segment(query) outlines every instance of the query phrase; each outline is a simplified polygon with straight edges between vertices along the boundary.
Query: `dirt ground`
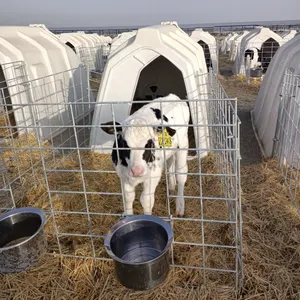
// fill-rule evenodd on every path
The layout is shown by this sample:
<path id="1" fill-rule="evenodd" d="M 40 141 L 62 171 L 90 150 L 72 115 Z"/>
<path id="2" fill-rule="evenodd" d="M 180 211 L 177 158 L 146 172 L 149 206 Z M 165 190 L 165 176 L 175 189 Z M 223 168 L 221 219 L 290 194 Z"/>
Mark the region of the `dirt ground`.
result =
<path id="1" fill-rule="evenodd" d="M 241 131 L 240 138 L 241 136 L 240 145 L 241 149 L 240 149 L 242 158 L 241 163 L 242 165 L 255 163 L 260 161 L 262 157 L 258 144 L 253 131 L 250 112 L 254 107 L 256 97 L 258 93 L 261 82 L 253 83 L 250 86 L 245 83 L 245 79 L 233 76 L 232 69 L 232 63 L 229 59 L 228 55 L 220 55 L 219 58 L 220 78 L 221 82 L 225 89 L 229 97 L 236 97 L 238 100 L 238 115 L 241 121 Z"/>

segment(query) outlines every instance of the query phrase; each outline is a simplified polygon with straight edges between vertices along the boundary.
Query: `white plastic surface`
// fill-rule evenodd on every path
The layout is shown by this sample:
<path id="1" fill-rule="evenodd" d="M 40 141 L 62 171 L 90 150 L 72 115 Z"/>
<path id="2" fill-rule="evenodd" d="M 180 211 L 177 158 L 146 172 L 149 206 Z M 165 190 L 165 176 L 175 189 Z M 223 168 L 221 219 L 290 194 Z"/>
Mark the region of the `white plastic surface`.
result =
<path id="1" fill-rule="evenodd" d="M 237 33 L 233 33 L 226 41 L 226 53 L 228 53 L 230 51 L 232 43 L 235 39 L 236 37 L 237 39 L 238 35 Z"/>
<path id="2" fill-rule="evenodd" d="M 228 39 L 230 39 L 233 35 L 233 33 L 229 33 L 227 36 L 222 39 L 220 48 L 220 52 L 223 54 L 227 53 L 226 52 L 227 47 L 227 43 Z"/>
<path id="3" fill-rule="evenodd" d="M 281 35 L 282 39 L 283 39 L 283 43 L 286 43 L 287 42 L 296 36 L 297 32 L 296 30 L 291 30 L 289 31 L 288 31 Z"/>
<path id="4" fill-rule="evenodd" d="M 75 34 L 63 33 L 59 35 L 58 36 L 59 40 L 65 44 L 71 44 L 74 48 L 76 53 L 79 54 L 80 48 L 84 46 L 85 48 L 87 46 L 86 43 L 84 45 L 82 44 L 82 40 L 78 39 L 77 35 Z"/>
<path id="5" fill-rule="evenodd" d="M 110 55 L 114 53 L 112 52 L 115 52 L 117 48 L 133 36 L 137 34 L 135 33 L 138 31 L 131 31 L 129 32 L 125 32 L 120 34 L 115 38 L 112 41 L 110 51 Z"/>
<path id="6" fill-rule="evenodd" d="M 244 31 L 243 33 L 234 38 L 234 39 L 231 44 L 230 55 L 230 60 L 233 61 L 235 60 L 237 54 L 238 48 L 239 46 L 240 48 L 240 44 L 244 36 L 245 36 L 250 32 L 248 31 Z"/>
<path id="7" fill-rule="evenodd" d="M 284 76 L 285 69 L 291 68 L 296 75 L 300 75 L 300 34 L 288 42 L 283 45 L 277 52 L 273 58 L 266 73 L 257 98 L 253 112 L 254 122 L 257 132 L 265 153 L 268 157 L 272 156 L 274 145 L 274 140 L 278 115 L 279 104 L 280 100 L 281 86 Z M 299 123 L 299 120 L 295 121 Z"/>

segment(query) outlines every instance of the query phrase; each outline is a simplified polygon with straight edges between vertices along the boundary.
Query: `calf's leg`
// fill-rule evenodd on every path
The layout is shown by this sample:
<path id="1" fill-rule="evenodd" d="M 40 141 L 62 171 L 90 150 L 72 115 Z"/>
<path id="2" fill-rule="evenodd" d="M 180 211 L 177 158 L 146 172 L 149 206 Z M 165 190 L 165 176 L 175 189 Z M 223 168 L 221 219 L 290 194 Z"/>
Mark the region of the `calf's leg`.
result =
<path id="1" fill-rule="evenodd" d="M 181 150 L 179 148 L 177 152 L 176 150 L 176 157 L 175 166 L 176 172 L 181 173 L 183 174 L 177 174 L 176 176 L 178 184 L 178 191 L 176 201 L 176 214 L 180 216 L 184 215 L 185 202 L 184 197 L 184 188 L 187 178 L 188 167 L 187 164 L 187 154 L 188 154 L 187 150 Z"/>
<path id="2" fill-rule="evenodd" d="M 167 166 L 168 172 L 173 173 L 175 172 L 175 157 L 173 154 L 167 161 Z M 169 187 L 169 191 L 175 191 L 176 187 L 176 179 L 175 174 L 170 174 L 168 175 Z"/>
<path id="3" fill-rule="evenodd" d="M 135 197 L 135 187 L 127 183 L 124 183 L 125 202 L 125 214 L 128 215 L 133 215 L 133 204 Z"/>
<path id="4" fill-rule="evenodd" d="M 141 195 L 140 201 L 142 206 L 144 210 L 144 214 L 149 215 L 151 215 L 155 200 L 155 191 L 161 177 L 161 169 L 159 175 L 157 171 L 144 181 L 143 187 L 143 191 Z"/>

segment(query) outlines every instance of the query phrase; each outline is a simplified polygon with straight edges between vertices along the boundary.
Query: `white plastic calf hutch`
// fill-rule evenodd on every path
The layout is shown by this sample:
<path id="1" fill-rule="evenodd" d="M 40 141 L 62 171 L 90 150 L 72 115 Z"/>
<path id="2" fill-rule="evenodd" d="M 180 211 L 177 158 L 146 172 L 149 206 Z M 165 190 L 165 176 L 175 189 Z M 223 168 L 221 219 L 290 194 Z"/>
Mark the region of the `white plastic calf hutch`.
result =
<path id="1" fill-rule="evenodd" d="M 260 141 L 266 156 L 270 158 L 273 154 L 276 130 L 278 119 L 278 113 L 281 100 L 280 96 L 282 93 L 282 83 L 284 78 L 285 70 L 290 69 L 295 75 L 300 75 L 300 35 L 298 35 L 281 47 L 274 57 L 268 69 L 256 100 L 255 106 L 252 115 L 254 124 L 256 128 L 258 138 Z M 293 112 L 291 112 L 291 116 L 295 118 L 293 121 L 295 124 L 299 124 L 299 115 L 297 114 L 293 116 Z M 288 133 L 293 125 L 291 121 L 286 126 L 286 130 Z M 298 138 L 296 147 L 299 156 L 300 143 Z M 299 167 L 299 161 L 298 163 L 298 169 Z M 287 147 L 289 146 L 287 142 Z"/>
<path id="2" fill-rule="evenodd" d="M 93 34 L 87 34 L 79 32 L 73 33 L 63 33 L 58 35 L 59 39 L 64 43 L 74 50 L 75 53 L 78 53 L 81 47 L 92 48 L 106 43 L 106 39 L 102 36 L 100 36 Z"/>
<path id="3" fill-rule="evenodd" d="M 233 33 L 229 33 L 226 37 L 224 37 L 221 43 L 220 50 L 221 53 L 224 54 L 226 53 L 227 45 L 227 40 L 231 38 L 233 35 Z"/>
<path id="4" fill-rule="evenodd" d="M 83 34 L 78 34 L 80 38 L 81 38 L 86 41 L 89 47 L 96 47 L 100 45 L 101 45 L 101 44 L 98 39 L 95 38 L 94 35 L 90 34 L 85 34 L 85 33 Z"/>
<path id="5" fill-rule="evenodd" d="M 102 36 L 106 39 L 105 40 L 108 44 L 112 42 L 112 38 L 109 36 Z"/>
<path id="6" fill-rule="evenodd" d="M 73 50 L 79 57 L 82 63 L 90 69 L 93 70 L 100 70 L 103 68 L 102 63 L 102 46 L 103 42 L 102 42 L 92 34 L 86 34 L 79 32 L 74 33 L 64 33 L 59 35 L 59 39 Z"/>
<path id="7" fill-rule="evenodd" d="M 130 32 L 126 32 L 122 33 L 116 38 L 112 41 L 110 50 L 110 54 L 114 52 L 117 48 L 129 39 L 136 34 L 136 31 L 132 31 Z"/>
<path id="8" fill-rule="evenodd" d="M 40 133 L 42 138 L 47 137 L 51 132 L 52 136 L 61 129 L 61 125 L 69 123 L 71 119 L 69 108 L 63 103 L 89 101 L 94 98 L 88 91 L 88 82 L 86 74 L 80 66 L 80 60 L 70 48 L 61 43 L 57 37 L 44 28 L 35 26 L 27 27 L 0 27 L 0 91 L 7 105 L 7 110 L 13 110 L 13 114 L 10 113 L 10 122 L 13 126 L 20 127 L 18 132 L 22 133 L 22 127 L 25 124 L 34 124 L 38 121 L 40 125 L 44 125 L 48 126 L 53 125 L 57 128 L 40 128 Z M 74 111 L 74 117 L 76 118 L 83 115 L 88 106 L 78 106 L 78 110 Z M 42 104 L 34 106 L 35 111 L 32 111 L 33 107 L 29 105 L 30 103 L 37 104 Z M 47 124 L 42 123 L 47 119 Z M 28 128 L 27 132 L 34 129 Z M 41 105 L 46 102 L 48 105 Z"/>
<path id="9" fill-rule="evenodd" d="M 77 54 L 79 53 L 80 49 L 83 45 L 82 46 L 82 41 L 79 39 L 78 39 L 76 34 L 63 33 L 63 34 L 58 35 L 59 40 L 68 46 Z"/>
<path id="10" fill-rule="evenodd" d="M 99 52 L 97 55 L 102 55 L 105 57 L 107 57 L 109 55 L 110 49 L 111 37 L 107 36 L 101 36 L 95 33 L 91 34 L 85 34 L 88 36 L 92 37 L 96 42 L 96 48 L 102 48 L 102 53 Z"/>
<path id="11" fill-rule="evenodd" d="M 256 68 L 261 66 L 263 68 L 263 72 L 265 73 L 269 65 L 272 58 L 276 52 L 283 43 L 282 39 L 279 35 L 267 28 L 258 27 L 243 37 L 240 44 L 235 61 L 233 69 L 234 75 L 242 74 L 246 74 L 245 60 L 248 54 L 250 56 L 251 68 Z"/>
<path id="12" fill-rule="evenodd" d="M 195 41 L 203 48 L 206 61 L 207 68 L 212 67 L 212 68 L 217 75 L 218 71 L 218 52 L 217 43 L 215 37 L 213 36 L 208 32 L 203 31 L 201 28 L 197 28 L 199 29 L 195 29 L 191 34 L 190 37 Z"/>
<path id="13" fill-rule="evenodd" d="M 225 50 L 227 54 L 230 50 L 231 48 L 231 46 L 233 42 L 238 36 L 238 34 L 237 33 L 233 33 L 226 41 L 226 47 L 225 49 L 227 50 Z"/>
<path id="14" fill-rule="evenodd" d="M 238 49 L 240 46 L 242 40 L 244 36 L 245 36 L 250 32 L 248 31 L 244 31 L 241 35 L 237 36 L 232 42 L 231 44 L 230 55 L 230 60 L 233 61 L 235 60 L 238 50 Z"/>
<path id="15" fill-rule="evenodd" d="M 287 32 L 284 32 L 281 36 L 282 38 L 284 43 L 288 42 L 290 40 L 296 36 L 297 32 L 296 30 L 291 30 Z"/>
<path id="16" fill-rule="evenodd" d="M 104 43 L 93 34 L 85 34 L 84 37 L 90 39 L 92 41 L 93 45 L 92 45 L 93 47 L 100 46 Z"/>
<path id="17" fill-rule="evenodd" d="M 121 102 L 115 110 L 115 120 L 121 122 L 141 106 L 137 100 L 151 100 L 157 97 L 173 93 L 182 99 L 207 99 L 207 74 L 207 69 L 204 54 L 201 46 L 194 41 L 176 25 L 158 25 L 139 29 L 136 34 L 118 48 L 108 59 L 104 72 L 98 94 L 97 103 L 112 102 Z M 90 144 L 91 148 L 101 153 L 109 153 L 113 143 L 113 137 L 105 133 L 99 128 L 93 126 L 112 120 L 111 105 L 96 105 L 91 133 Z M 207 124 L 206 103 L 202 100 L 200 105 L 192 101 L 190 107 L 193 123 L 200 123 Z M 197 135 L 190 126 L 189 133 L 200 138 L 194 141 L 197 148 L 208 149 L 208 136 L 207 127 L 197 127 Z M 133 104 L 128 102 L 133 100 L 137 103 Z M 203 151 L 202 156 L 206 155 L 207 151 Z M 190 144 L 191 148 L 196 146 Z M 127 103 L 122 104 L 125 100 Z"/>

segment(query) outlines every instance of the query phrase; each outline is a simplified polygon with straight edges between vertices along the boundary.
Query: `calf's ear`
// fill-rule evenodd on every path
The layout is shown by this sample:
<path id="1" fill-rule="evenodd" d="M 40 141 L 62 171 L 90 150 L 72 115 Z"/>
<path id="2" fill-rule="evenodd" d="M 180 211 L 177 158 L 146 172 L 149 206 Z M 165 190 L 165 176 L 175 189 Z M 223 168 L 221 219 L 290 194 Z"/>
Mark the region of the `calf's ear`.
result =
<path id="1" fill-rule="evenodd" d="M 109 134 L 114 134 L 116 129 L 117 134 L 118 132 L 122 132 L 122 127 L 120 123 L 111 121 L 110 122 L 102 123 L 101 125 L 101 129 L 105 132 Z"/>
<path id="2" fill-rule="evenodd" d="M 170 136 L 174 136 L 176 134 L 176 130 L 171 128 L 172 127 L 167 127 L 169 126 L 165 127 L 164 127 L 167 131 Z M 159 127 L 155 127 L 154 130 L 154 132 L 158 135 L 162 133 L 162 128 L 160 125 Z"/>

